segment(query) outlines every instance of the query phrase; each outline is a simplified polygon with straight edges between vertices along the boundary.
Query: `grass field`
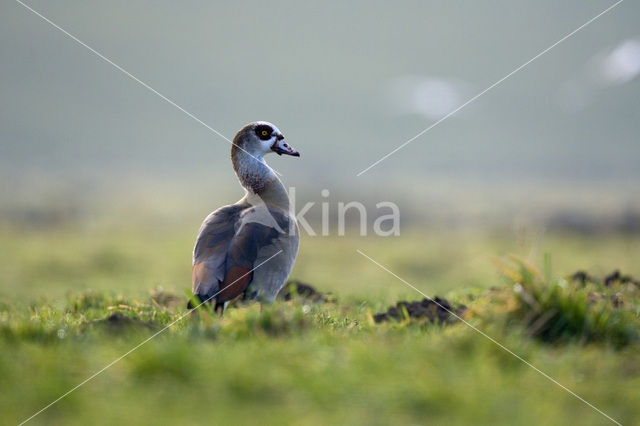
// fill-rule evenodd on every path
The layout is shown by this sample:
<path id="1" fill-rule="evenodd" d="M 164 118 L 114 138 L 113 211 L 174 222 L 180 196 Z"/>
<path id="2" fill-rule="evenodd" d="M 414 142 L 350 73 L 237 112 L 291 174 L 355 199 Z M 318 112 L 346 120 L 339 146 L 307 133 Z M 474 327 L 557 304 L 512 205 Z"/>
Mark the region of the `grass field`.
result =
<path id="1" fill-rule="evenodd" d="M 183 319 L 33 419 L 30 424 L 205 424 L 226 422 L 236 424 L 516 424 L 607 424 L 611 421 L 458 320 L 445 325 L 409 319 L 376 325 L 371 316 L 400 300 L 419 300 L 422 296 L 356 252 L 361 250 L 430 296 L 438 295 L 468 307 L 464 318 L 622 424 L 638 424 L 640 377 L 640 297 L 632 285 L 571 284 L 560 279 L 582 268 L 599 278 L 617 268 L 638 278 L 638 236 L 557 234 L 496 231 L 404 229 L 400 238 L 303 238 L 293 277 L 334 295 L 335 303 L 314 303 L 300 298 L 263 307 L 253 305 L 230 308 L 222 319 L 203 311 Z M 141 224 L 127 228 L 105 224 L 34 229 L 1 228 L 0 246 L 0 424 L 18 424 L 186 312 L 186 294 L 190 285 L 190 256 L 195 230 L 172 222 L 160 228 Z M 508 253 L 533 264 L 539 273 L 508 259 Z M 102 321 L 116 312 L 131 320 Z M 542 316 L 553 310 L 560 312 L 551 323 Z M 511 266 L 495 266 L 499 258 Z M 534 310 L 527 297 L 537 300 Z M 613 308 L 612 297 L 622 301 Z"/>

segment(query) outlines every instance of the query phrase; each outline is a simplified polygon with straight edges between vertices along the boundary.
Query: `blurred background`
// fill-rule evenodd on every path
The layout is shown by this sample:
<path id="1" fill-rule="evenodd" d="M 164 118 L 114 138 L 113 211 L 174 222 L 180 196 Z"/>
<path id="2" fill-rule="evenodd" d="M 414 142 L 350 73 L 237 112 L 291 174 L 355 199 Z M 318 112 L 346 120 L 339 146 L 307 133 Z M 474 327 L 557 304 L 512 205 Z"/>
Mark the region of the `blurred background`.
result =
<path id="1" fill-rule="evenodd" d="M 57 1 L 32 0 L 27 4 L 231 139 L 241 126 L 256 119 L 274 122 L 302 154 L 300 159 L 272 157 L 269 163 L 282 173 L 285 186 L 295 186 L 298 204 L 317 201 L 307 218 L 318 223 L 320 202 L 361 201 L 371 205 L 386 199 L 400 205 L 402 237 L 370 241 L 356 235 L 340 238 L 305 237 L 296 271 L 298 277 L 331 281 L 321 256 L 337 256 L 336 246 L 375 244 L 380 255 L 419 278 L 436 271 L 455 274 L 456 254 L 472 245 L 464 238 L 491 230 L 492 235 L 464 258 L 473 262 L 479 254 L 508 252 L 518 243 L 526 256 L 545 235 L 614 235 L 622 246 L 602 267 L 634 266 L 630 249 L 635 249 L 640 228 L 640 108 L 640 4 L 624 2 L 398 152 L 360 176 L 356 174 L 611 5 L 610 1 L 405 2 L 400 6 L 379 1 L 311 4 L 296 2 L 203 2 Z M 124 276 L 141 288 L 159 284 L 178 289 L 189 287 L 190 250 L 201 220 L 210 211 L 243 195 L 229 164 L 229 143 L 128 77 L 16 2 L 4 2 L 0 8 L 0 187 L 4 293 L 21 294 L 59 282 L 63 288 L 106 286 L 125 289 Z M 451 252 L 435 270 L 419 256 L 426 243 L 434 253 Z M 585 253 L 585 238 L 574 240 L 576 253 Z M 598 265 L 604 254 L 594 251 L 588 261 Z M 556 238 L 557 253 L 573 246 Z M 472 283 L 463 269 L 455 282 Z M 167 270 L 166 257 L 177 259 L 175 269 Z M 332 191 L 327 200 L 320 196 L 322 188 Z M 82 270 L 102 272 L 90 279 Z"/>
<path id="2" fill-rule="evenodd" d="M 14 0 L 0 1 L 0 387 L 0 425 L 20 422 L 108 367 L 114 366 L 33 420 L 45 424 L 197 424 L 202 423 L 263 424 L 422 424 L 571 424 L 603 424 L 599 409 L 622 423 L 637 423 L 640 355 L 637 344 L 621 350 L 610 344 L 586 344 L 592 332 L 612 342 L 637 330 L 638 289 L 619 286 L 578 288 L 560 279 L 581 271 L 600 280 L 618 269 L 628 280 L 640 279 L 640 2 L 626 0 L 364 174 L 357 174 L 615 3 L 615 0 L 377 1 L 320 2 L 23 0 L 31 7 L 230 139 L 247 122 L 264 119 L 278 125 L 301 158 L 268 156 L 287 187 L 295 187 L 297 210 L 314 201 L 305 217 L 319 236 L 303 234 L 292 278 L 334 295 L 337 303 L 311 304 L 307 301 L 228 309 L 225 319 L 191 315 L 137 351 L 152 331 L 184 314 L 191 287 L 191 254 L 200 223 L 209 212 L 244 195 L 230 164 L 230 144 Z M 414 321 L 373 326 L 371 316 L 402 300 L 413 301 L 424 297 L 355 251 L 361 251 L 428 296 L 468 305 L 471 322 L 576 394 L 570 395 L 464 326 L 436 327 Z M 515 307 L 514 280 L 503 279 L 514 257 L 532 265 L 548 286 L 540 316 Z M 400 210 L 400 236 L 380 237 L 371 232 L 381 200 L 395 202 Z M 359 236 L 359 215 L 349 212 L 346 236 L 337 236 L 338 202 L 362 201 L 368 208 L 368 236 Z M 570 345 L 531 339 L 555 314 L 560 309 L 556 330 L 569 330 Z M 320 236 L 322 203 L 329 203 L 330 236 Z"/>

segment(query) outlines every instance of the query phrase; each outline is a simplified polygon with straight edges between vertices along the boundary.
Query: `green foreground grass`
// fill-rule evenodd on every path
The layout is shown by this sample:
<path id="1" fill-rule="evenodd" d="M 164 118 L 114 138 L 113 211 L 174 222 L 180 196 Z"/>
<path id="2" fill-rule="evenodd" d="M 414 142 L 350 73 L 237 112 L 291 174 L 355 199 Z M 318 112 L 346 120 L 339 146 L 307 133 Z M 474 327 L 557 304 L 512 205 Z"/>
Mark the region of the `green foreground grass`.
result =
<path id="1" fill-rule="evenodd" d="M 572 424 L 608 424 L 609 420 L 458 320 L 444 326 L 414 319 L 375 325 L 371 316 L 400 300 L 417 300 L 423 297 L 354 252 L 359 248 L 431 296 L 436 294 L 467 306 L 466 319 L 618 421 L 632 425 L 640 415 L 637 398 L 640 387 L 639 296 L 633 286 L 570 283 L 560 277 L 581 268 L 600 276 L 616 267 L 637 276 L 637 239 L 622 236 L 518 235 L 463 232 L 422 232 L 417 230 L 398 239 L 305 238 L 293 277 L 335 294 L 335 303 L 312 303 L 301 298 L 268 306 L 249 305 L 230 308 L 223 319 L 201 311 L 180 321 L 32 420 L 32 424 L 206 424 L 226 422 L 236 424 L 355 424 Z M 185 313 L 185 291 L 188 287 L 191 234 L 175 227 L 161 234 L 141 227 L 132 230 L 112 229 L 57 230 L 34 232 L 3 231 L 0 271 L 0 423 L 15 424 L 28 417 Z M 134 322 L 126 326 L 112 326 L 102 320 L 117 312 Z M 525 262 L 515 262 L 503 254 L 511 252 L 540 266 L 538 273 Z M 553 252 L 554 272 L 542 266 L 544 252 Z M 498 256 L 504 259 L 497 269 L 492 259 Z"/>

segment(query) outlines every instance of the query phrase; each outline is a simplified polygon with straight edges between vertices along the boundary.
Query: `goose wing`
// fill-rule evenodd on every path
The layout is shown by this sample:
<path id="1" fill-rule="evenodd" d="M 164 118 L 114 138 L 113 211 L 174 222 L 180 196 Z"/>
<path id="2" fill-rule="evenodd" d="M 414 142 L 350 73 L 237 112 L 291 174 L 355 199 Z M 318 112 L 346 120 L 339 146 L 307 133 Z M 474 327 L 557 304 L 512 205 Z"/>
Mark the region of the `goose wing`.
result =
<path id="1" fill-rule="evenodd" d="M 228 251 L 236 232 L 236 227 L 243 205 L 228 205 L 220 208 L 209 215 L 204 221 L 200 228 L 193 253 L 192 289 L 194 293 L 209 297 L 219 291 L 219 283 L 224 280 L 226 273 L 225 263 Z"/>
<path id="2" fill-rule="evenodd" d="M 262 250 L 273 244 L 283 234 L 288 232 L 290 224 L 287 216 L 281 212 L 262 206 L 241 205 L 224 206 L 208 216 L 201 227 L 194 250 L 192 279 L 194 292 L 204 298 L 209 298 L 218 293 L 216 300 L 230 300 L 242 293 L 251 282 L 256 260 Z"/>

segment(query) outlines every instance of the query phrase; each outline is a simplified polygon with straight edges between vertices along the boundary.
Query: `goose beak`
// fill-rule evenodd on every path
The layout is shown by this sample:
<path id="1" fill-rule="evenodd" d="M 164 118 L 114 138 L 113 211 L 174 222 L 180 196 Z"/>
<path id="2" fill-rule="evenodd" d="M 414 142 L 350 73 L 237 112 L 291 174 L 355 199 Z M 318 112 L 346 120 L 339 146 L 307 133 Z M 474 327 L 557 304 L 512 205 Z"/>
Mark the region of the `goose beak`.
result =
<path id="1" fill-rule="evenodd" d="M 285 154 L 297 157 L 300 157 L 300 153 L 292 148 L 292 147 L 285 142 L 284 137 L 278 137 L 271 147 L 271 150 L 275 152 L 279 155 Z"/>

